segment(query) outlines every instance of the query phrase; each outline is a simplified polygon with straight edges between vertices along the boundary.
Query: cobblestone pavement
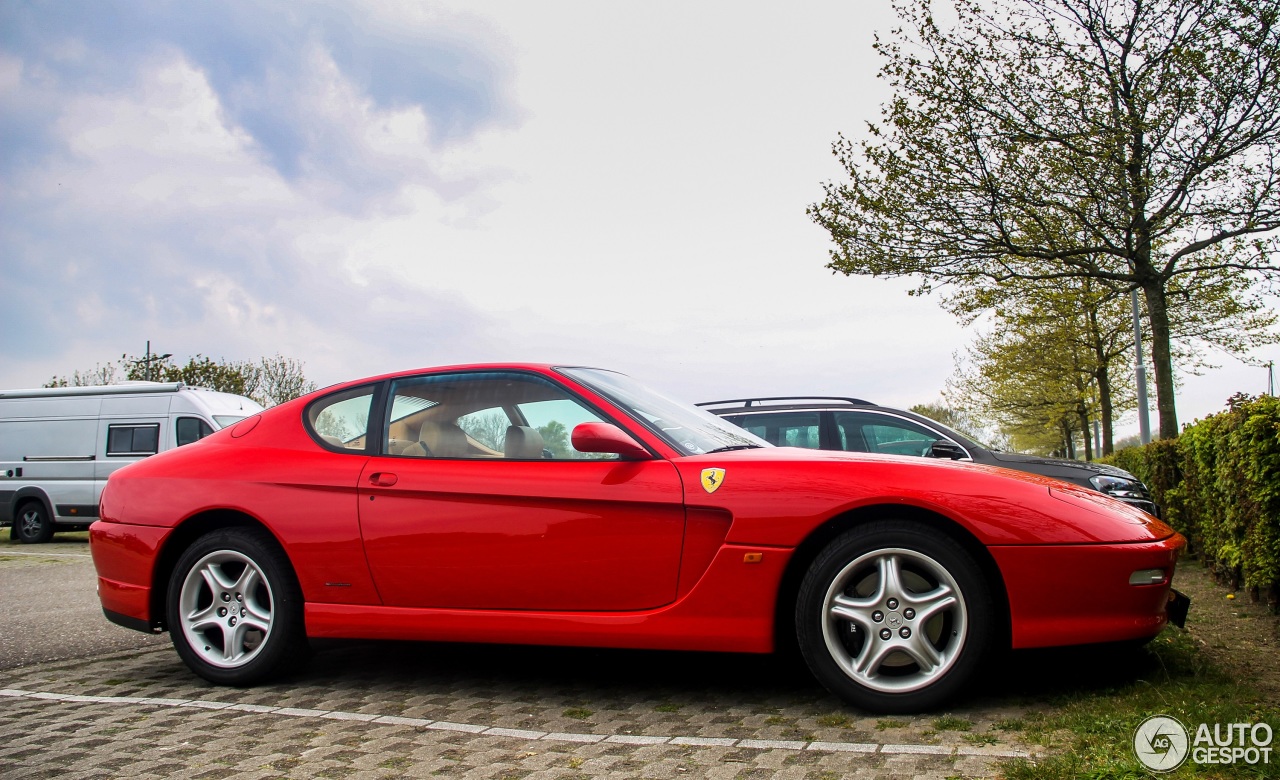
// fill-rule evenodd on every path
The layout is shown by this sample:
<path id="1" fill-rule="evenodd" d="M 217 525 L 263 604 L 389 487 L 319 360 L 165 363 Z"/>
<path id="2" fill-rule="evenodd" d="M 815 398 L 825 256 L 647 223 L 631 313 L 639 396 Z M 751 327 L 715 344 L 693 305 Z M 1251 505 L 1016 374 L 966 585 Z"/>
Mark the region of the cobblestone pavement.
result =
<path id="1" fill-rule="evenodd" d="M 930 716 L 876 718 L 847 709 L 792 666 L 770 657 L 493 646 L 462 646 L 383 642 L 327 643 L 289 679 L 249 690 L 211 686 L 190 673 L 167 646 L 8 671 L 0 686 L 0 776 L 7 778 L 79 777 L 86 778 L 374 778 L 448 776 L 483 778 L 820 778 L 865 777 L 933 778 L 993 776 L 1004 757 L 1033 754 L 1037 748 L 1012 741 L 997 727 L 1001 720 L 1025 716 L 1036 705 L 984 701 Z"/>
<path id="2" fill-rule="evenodd" d="M 1095 648 L 1013 653 L 988 669 L 948 713 L 875 718 L 848 708 L 822 690 L 796 662 L 763 656 L 381 642 L 319 642 L 290 677 L 271 685 L 242 689 L 211 686 L 185 669 L 164 636 L 115 635 L 92 597 L 78 613 L 72 597 L 48 585 L 88 565 L 77 555 L 0 555 L 0 625 L 0 647 L 15 648 L 15 632 L 36 630 L 51 634 L 45 645 L 61 654 L 0 672 L 0 778 L 391 778 L 395 777 L 548 778 L 926 778 L 995 777 L 1008 757 L 1036 758 L 1042 747 L 1018 741 L 1020 732 L 1001 728 L 1051 711 L 1050 703 L 1081 690 L 1127 684 L 1154 671 L 1150 657 Z M 1183 583 L 1198 601 L 1190 625 L 1194 634 L 1223 610 L 1248 611 L 1248 605 L 1231 606 L 1201 571 L 1179 571 Z M 29 577 L 38 566 L 46 580 Z"/>
<path id="3" fill-rule="evenodd" d="M 1008 757 L 1036 758 L 1042 747 L 1019 741 L 1021 732 L 1001 728 L 1051 711 L 1048 703 L 1079 689 L 1123 684 L 1151 671 L 1139 655 L 1125 660 L 1109 651 L 1068 650 L 1015 653 L 989 668 L 949 712 L 879 718 L 848 708 L 817 685 L 799 661 L 767 656 L 392 642 L 323 642 L 285 679 L 248 690 L 213 686 L 186 670 L 164 636 L 150 638 L 106 623 L 93 597 L 77 613 L 71 598 L 54 589 L 42 607 L 28 572 L 41 568 L 49 578 L 70 580 L 92 571 L 83 557 L 0 553 L 0 569 L 11 570 L 0 595 L 0 645 L 13 644 L 15 631 L 47 631 L 59 655 L 0 672 L 0 778 L 378 778 L 439 776 L 481 778 L 669 778 L 674 777 L 826 779 L 868 777 L 911 778 L 994 777 Z M 34 628 L 27 613 L 48 612 Z"/>

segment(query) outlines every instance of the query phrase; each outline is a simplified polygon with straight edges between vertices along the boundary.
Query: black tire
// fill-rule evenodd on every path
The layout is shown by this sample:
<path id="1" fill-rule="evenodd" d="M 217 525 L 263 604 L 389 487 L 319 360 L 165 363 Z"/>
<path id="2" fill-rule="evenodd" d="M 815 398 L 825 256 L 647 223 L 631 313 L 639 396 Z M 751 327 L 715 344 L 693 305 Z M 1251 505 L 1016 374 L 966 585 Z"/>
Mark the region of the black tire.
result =
<path id="1" fill-rule="evenodd" d="M 167 624 L 176 651 L 192 671 L 209 681 L 221 685 L 249 686 L 285 672 L 307 657 L 302 595 L 289 560 L 273 537 L 259 528 L 235 527 L 216 530 L 197 539 L 180 557 L 169 580 L 166 605 Z"/>
<path id="2" fill-rule="evenodd" d="M 12 541 L 29 544 L 50 542 L 54 532 L 53 523 L 48 511 L 42 502 L 37 500 L 29 500 L 18 507 L 15 513 L 10 533 L 10 537 Z"/>
<path id="3" fill-rule="evenodd" d="M 851 530 L 833 540 L 813 561 L 799 588 L 795 620 L 798 646 L 814 676 L 833 693 L 861 709 L 883 714 L 930 711 L 957 694 L 975 672 L 997 629 L 990 588 L 980 568 L 959 543 L 936 528 L 914 521 L 875 521 Z"/>

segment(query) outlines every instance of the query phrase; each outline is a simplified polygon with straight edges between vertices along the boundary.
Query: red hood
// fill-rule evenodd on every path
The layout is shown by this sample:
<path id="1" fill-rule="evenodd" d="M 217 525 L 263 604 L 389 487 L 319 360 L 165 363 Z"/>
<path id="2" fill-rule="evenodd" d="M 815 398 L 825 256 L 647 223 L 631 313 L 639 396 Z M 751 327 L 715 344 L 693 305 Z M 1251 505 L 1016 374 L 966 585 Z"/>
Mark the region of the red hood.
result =
<path id="1" fill-rule="evenodd" d="M 1155 518 L 1106 495 L 1058 480 L 997 467 L 914 457 L 838 452 L 780 447 L 734 451 L 681 458 L 674 461 L 683 478 L 688 504 L 729 510 L 735 517 L 730 541 L 791 545 L 800 541 L 809 525 L 800 518 L 822 520 L 865 507 L 880 505 L 912 507 L 949 517 L 967 528 L 987 545 L 1111 543 L 1154 541 L 1170 537 L 1175 531 Z M 725 468 L 722 486 L 709 494 L 701 485 L 701 471 L 708 468 Z"/>

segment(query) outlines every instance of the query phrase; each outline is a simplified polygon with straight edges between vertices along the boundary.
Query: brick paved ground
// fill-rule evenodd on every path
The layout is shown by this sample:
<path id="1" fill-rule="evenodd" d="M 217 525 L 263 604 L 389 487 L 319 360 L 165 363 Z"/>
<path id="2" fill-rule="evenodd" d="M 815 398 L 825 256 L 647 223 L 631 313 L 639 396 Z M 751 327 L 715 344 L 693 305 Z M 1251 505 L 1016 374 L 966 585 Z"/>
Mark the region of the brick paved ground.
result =
<path id="1" fill-rule="evenodd" d="M 368 778 L 449 776 L 483 778 L 798 778 L 877 777 L 930 778 L 991 776 L 999 770 L 999 754 L 1034 751 L 996 728 L 1001 719 L 1022 717 L 1036 705 L 973 701 L 948 714 L 972 724 L 968 731 L 940 730 L 940 715 L 876 719 L 846 709 L 803 675 L 780 661 L 763 657 L 542 648 L 453 646 L 404 643 L 328 643 L 292 679 L 251 689 L 216 688 L 191 675 L 167 646 L 8 671 L 0 701 L 0 776 L 7 778 L 79 777 L 88 778 Z"/>
<path id="2" fill-rule="evenodd" d="M 92 596 L 92 571 L 83 555 L 40 555 L 0 551 L 0 778 L 378 778 L 439 776 L 489 778 L 802 778 L 881 777 L 914 778 L 987 777 L 999 774 L 1001 756 L 1043 750 L 1000 728 L 1004 721 L 1032 719 L 1064 695 L 1160 677 L 1152 659 L 1084 649 L 1016 653 L 986 672 L 950 712 L 912 717 L 871 717 L 843 706 L 794 665 L 769 657 L 542 648 L 361 642 L 324 644 L 290 679 L 252 689 L 219 688 L 188 673 L 163 636 L 150 638 L 107 624 Z M 1259 624 L 1248 662 L 1275 655 L 1276 622 L 1260 606 L 1231 601 L 1196 568 L 1177 575 L 1195 599 L 1190 630 L 1216 659 L 1220 642 L 1203 630 L 1250 617 Z M 56 653 L 6 669 L 22 659 L 24 634 L 39 632 L 33 653 Z M 84 594 L 55 587 L 85 577 Z M 1117 739 L 1128 739 L 1128 725 L 1117 728 Z"/>
<path id="3" fill-rule="evenodd" d="M 70 545 L 58 556 L 0 550 L 0 771 L 0 778 L 376 778 L 440 776 L 486 778 L 838 778 L 847 777 L 942 778 L 996 776 L 1004 755 L 1034 755 L 1044 748 L 1019 741 L 1020 732 L 1000 729 L 1005 721 L 1032 720 L 1062 696 L 1158 676 L 1153 659 L 1084 649 L 1017 653 L 987 671 L 951 711 L 911 717 L 871 717 L 840 704 L 793 662 L 761 656 L 379 642 L 324 643 L 289 679 L 251 689 L 217 688 L 189 673 L 163 636 L 149 638 L 106 623 L 92 594 L 92 568 Z M 1206 584 L 1193 615 L 1192 634 L 1223 596 Z M 39 633 L 38 661 L 14 665 L 28 632 Z M 65 594 L 53 585 L 78 578 L 86 584 Z M 45 580 L 30 576 L 39 567 Z"/>

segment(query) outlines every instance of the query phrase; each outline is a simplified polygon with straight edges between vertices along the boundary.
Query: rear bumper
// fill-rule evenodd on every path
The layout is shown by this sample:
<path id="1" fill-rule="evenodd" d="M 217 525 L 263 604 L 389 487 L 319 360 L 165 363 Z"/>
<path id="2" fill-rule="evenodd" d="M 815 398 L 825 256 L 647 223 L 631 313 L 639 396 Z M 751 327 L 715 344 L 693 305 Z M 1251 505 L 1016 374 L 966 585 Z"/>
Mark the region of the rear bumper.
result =
<path id="1" fill-rule="evenodd" d="M 1148 638 L 1156 635 L 1173 616 L 1185 621 L 1185 602 L 1170 599 L 1173 571 L 1178 557 L 1187 542 L 1179 534 L 1157 542 L 1110 544 L 1043 546 L 1009 546 L 989 548 L 1004 577 L 1009 600 L 1013 648 L 1030 648 L 1102 643 Z M 1129 580 L 1133 572 L 1159 568 L 1168 572 L 1162 584 L 1130 585 Z"/>
<path id="2" fill-rule="evenodd" d="M 90 526 L 90 548 L 98 578 L 98 594 L 106 617 L 117 624 L 147 632 L 155 631 L 160 627 L 163 616 L 153 599 L 154 564 L 158 557 L 160 548 L 172 529 L 99 521 Z"/>
<path id="3" fill-rule="evenodd" d="M 152 624 L 151 622 L 108 610 L 104 608 L 103 611 L 105 617 L 111 622 L 121 626 L 127 628 L 145 633 L 160 633 L 163 629 L 158 625 Z"/>

